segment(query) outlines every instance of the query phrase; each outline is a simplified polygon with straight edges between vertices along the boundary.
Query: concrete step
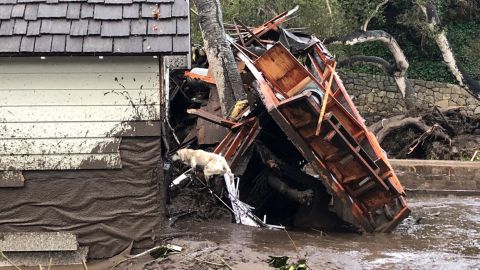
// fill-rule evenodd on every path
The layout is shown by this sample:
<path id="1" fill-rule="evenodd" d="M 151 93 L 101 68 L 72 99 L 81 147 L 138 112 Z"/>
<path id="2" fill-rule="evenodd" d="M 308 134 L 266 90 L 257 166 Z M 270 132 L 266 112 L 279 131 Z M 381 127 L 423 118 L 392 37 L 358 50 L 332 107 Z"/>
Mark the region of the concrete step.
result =
<path id="1" fill-rule="evenodd" d="M 88 251 L 88 247 L 79 247 L 76 235 L 66 232 L 14 232 L 0 233 L 0 249 L 9 260 L 17 266 L 34 266 L 39 267 L 37 265 L 48 266 L 52 260 L 51 265 L 73 265 L 82 264 L 82 260 L 86 260 Z M 0 267 L 7 266 L 11 266 L 11 263 L 0 257 Z"/>
<path id="2" fill-rule="evenodd" d="M 0 250 L 7 252 L 39 251 L 75 251 L 78 249 L 78 245 L 76 235 L 65 232 L 10 232 L 6 233 L 0 233 Z"/>
<path id="3" fill-rule="evenodd" d="M 87 260 L 88 247 L 79 247 L 78 250 L 72 251 L 58 251 L 24 252 L 4 252 L 5 256 L 17 266 L 22 267 L 28 266 L 37 267 L 42 264 L 43 269 L 47 269 L 50 263 L 50 259 L 52 260 L 51 265 L 53 266 L 58 265 L 62 266 L 75 265 L 82 265 L 82 262 Z M 0 258 L 0 267 L 11 266 L 9 262 Z M 83 269 L 82 267 L 77 269 Z"/>

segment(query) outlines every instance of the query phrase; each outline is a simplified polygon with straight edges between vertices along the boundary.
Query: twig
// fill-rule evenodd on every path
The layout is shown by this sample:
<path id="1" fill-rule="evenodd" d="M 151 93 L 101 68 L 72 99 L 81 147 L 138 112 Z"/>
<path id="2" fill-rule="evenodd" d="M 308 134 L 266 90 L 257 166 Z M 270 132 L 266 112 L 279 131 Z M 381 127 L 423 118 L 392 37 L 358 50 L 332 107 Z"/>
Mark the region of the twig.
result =
<path id="1" fill-rule="evenodd" d="M 329 0 L 326 0 L 326 4 L 329 12 L 329 15 L 332 16 L 332 11 L 331 6 Z"/>
<path id="2" fill-rule="evenodd" d="M 109 269 L 111 269 L 115 268 L 117 266 L 122 263 L 139 257 L 149 254 L 149 253 L 157 250 L 163 247 L 164 246 L 157 246 L 155 247 L 138 254 L 134 255 L 131 256 L 127 258 L 120 261 L 114 265 Z"/>
<path id="3" fill-rule="evenodd" d="M 193 8 L 192 8 L 189 10 L 197 16 L 199 16 L 198 12 Z"/>
<path id="4" fill-rule="evenodd" d="M 225 266 L 231 270 L 234 270 L 234 268 L 229 265 L 221 256 L 217 255 L 216 255 L 224 264 Z"/>
<path id="5" fill-rule="evenodd" d="M 367 31 L 367 28 L 370 21 L 376 15 L 380 9 L 382 7 L 388 3 L 389 1 L 390 0 L 385 0 L 377 5 L 375 9 L 369 16 L 365 22 L 361 29 L 363 31 Z"/>
<path id="6" fill-rule="evenodd" d="M 479 152 L 478 150 L 476 151 L 475 152 L 472 157 L 470 161 L 474 161 L 475 158 Z"/>
<path id="7" fill-rule="evenodd" d="M 199 256 L 204 253 L 208 252 L 210 253 L 220 248 L 218 246 L 214 246 L 214 247 L 205 248 L 204 250 L 199 251 L 189 254 L 189 256 L 194 258 Z"/>
<path id="8" fill-rule="evenodd" d="M 39 270 L 43 270 L 43 268 L 41 264 L 39 264 Z"/>
<path id="9" fill-rule="evenodd" d="M 0 250 L 0 256 L 13 266 L 15 268 L 18 270 L 23 270 L 20 268 L 16 265 L 4 254 L 2 250 Z"/>
<path id="10" fill-rule="evenodd" d="M 284 226 L 283 229 L 286 233 L 291 242 L 295 249 L 298 254 L 298 249 L 295 243 L 288 232 L 285 228 Z"/>
<path id="11" fill-rule="evenodd" d="M 327 234 L 320 230 L 318 230 L 314 228 L 311 227 L 310 229 L 314 231 L 319 232 L 321 236 L 327 236 Z"/>
<path id="12" fill-rule="evenodd" d="M 212 262 L 196 258 L 193 258 L 197 261 L 208 264 L 217 266 L 222 267 L 226 266 L 227 265 Z"/>
<path id="13" fill-rule="evenodd" d="M 50 257 L 48 266 L 47 270 L 50 270 L 52 263 L 52 257 Z"/>
<path id="14" fill-rule="evenodd" d="M 82 265 L 84 269 L 84 270 L 88 270 L 88 269 L 85 259 L 82 259 Z"/>

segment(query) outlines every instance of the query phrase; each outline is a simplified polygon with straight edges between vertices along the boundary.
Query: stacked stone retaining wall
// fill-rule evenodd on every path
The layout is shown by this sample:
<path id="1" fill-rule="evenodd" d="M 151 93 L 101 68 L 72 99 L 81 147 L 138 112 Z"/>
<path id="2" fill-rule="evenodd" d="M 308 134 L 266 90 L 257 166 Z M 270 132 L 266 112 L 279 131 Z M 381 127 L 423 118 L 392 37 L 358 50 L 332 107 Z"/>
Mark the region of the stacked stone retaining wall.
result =
<path id="1" fill-rule="evenodd" d="M 364 118 L 370 123 L 394 115 L 405 113 L 406 109 L 404 101 L 393 78 L 385 76 L 357 73 L 349 73 L 341 72 L 340 76 L 344 83 L 347 90 L 353 97 L 353 101 Z M 474 97 L 463 88 L 457 85 L 430 81 L 418 80 L 411 80 L 415 90 L 417 99 L 417 103 L 425 109 L 431 108 L 436 105 L 442 108 L 457 106 L 462 106 L 466 113 L 480 115 L 480 101 Z"/>

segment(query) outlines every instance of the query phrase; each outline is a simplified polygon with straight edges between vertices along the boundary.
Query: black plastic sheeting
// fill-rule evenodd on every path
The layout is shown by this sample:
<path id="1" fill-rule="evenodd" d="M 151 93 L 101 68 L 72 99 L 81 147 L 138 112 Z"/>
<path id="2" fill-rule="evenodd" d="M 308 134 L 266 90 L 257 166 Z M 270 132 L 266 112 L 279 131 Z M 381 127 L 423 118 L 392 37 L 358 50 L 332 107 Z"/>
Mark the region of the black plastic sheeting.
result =
<path id="1" fill-rule="evenodd" d="M 120 148 L 123 169 L 111 170 L 30 171 L 24 171 L 25 183 L 24 188 L 14 188 L 0 189 L 0 232 L 31 232 L 64 231 L 75 233 L 81 246 L 89 246 L 89 258 L 100 258 L 111 257 L 128 247 L 131 241 L 135 241 L 134 248 L 145 248 L 153 245 L 156 231 L 161 230 L 161 223 L 165 216 L 164 207 L 163 193 L 159 191 L 159 183 L 163 180 L 159 170 L 161 169 L 161 139 L 157 137 L 146 137 L 142 138 L 123 138 Z"/>

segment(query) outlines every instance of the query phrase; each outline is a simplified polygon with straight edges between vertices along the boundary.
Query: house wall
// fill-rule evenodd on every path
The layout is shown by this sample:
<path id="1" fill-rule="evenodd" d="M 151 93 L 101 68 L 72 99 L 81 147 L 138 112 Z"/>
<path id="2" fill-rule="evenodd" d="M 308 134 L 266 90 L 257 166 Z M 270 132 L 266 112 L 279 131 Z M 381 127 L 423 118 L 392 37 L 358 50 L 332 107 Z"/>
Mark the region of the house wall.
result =
<path id="1" fill-rule="evenodd" d="M 159 91 L 159 67 L 158 60 L 151 57 L 107 57 L 101 61 L 98 57 L 62 57 L 42 60 L 38 58 L 7 58 L 0 61 L 0 170 L 42 170 L 94 168 L 117 168 L 121 166 L 118 148 L 120 141 L 118 136 L 133 136 L 152 126 L 160 118 Z"/>
<path id="2" fill-rule="evenodd" d="M 68 231 L 76 234 L 80 245 L 89 247 L 89 258 L 109 257 L 121 252 L 134 240 L 134 249 L 151 247 L 165 216 L 163 192 L 159 192 L 163 181 L 160 121 L 160 95 L 162 88 L 159 59 L 136 57 L 106 57 L 102 61 L 96 57 L 64 57 L 41 60 L 37 58 L 22 58 L 0 59 L 0 175 L 0 179 L 22 176 L 22 186 L 5 188 L 0 185 L 0 232 L 25 232 Z"/>

